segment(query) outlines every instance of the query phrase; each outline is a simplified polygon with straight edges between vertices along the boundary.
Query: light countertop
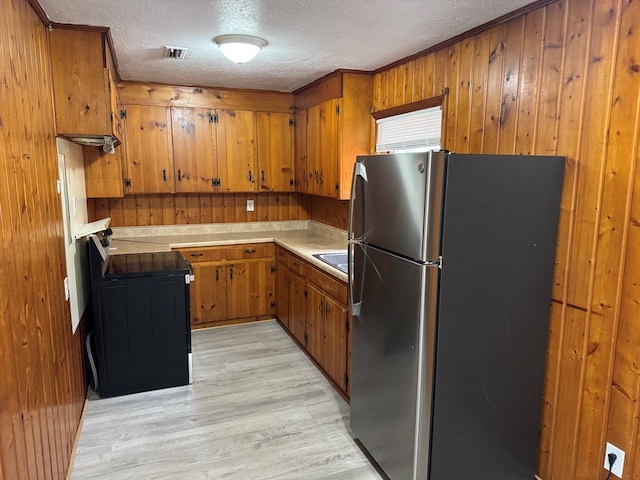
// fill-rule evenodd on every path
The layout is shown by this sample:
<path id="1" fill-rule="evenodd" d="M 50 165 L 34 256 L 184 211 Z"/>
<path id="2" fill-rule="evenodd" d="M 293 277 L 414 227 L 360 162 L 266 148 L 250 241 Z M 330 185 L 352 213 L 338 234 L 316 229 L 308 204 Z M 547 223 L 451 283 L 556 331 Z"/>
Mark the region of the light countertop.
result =
<path id="1" fill-rule="evenodd" d="M 289 250 L 320 269 L 347 283 L 347 275 L 314 257 L 313 254 L 346 251 L 347 245 L 347 235 L 345 231 L 314 222 L 306 221 L 264 222 L 226 224 L 188 225 L 145 227 L 114 227 L 109 250 L 110 255 L 136 253 L 152 253 L 168 251 L 173 249 L 210 246 L 220 246 L 247 243 L 264 243 L 273 242 Z"/>

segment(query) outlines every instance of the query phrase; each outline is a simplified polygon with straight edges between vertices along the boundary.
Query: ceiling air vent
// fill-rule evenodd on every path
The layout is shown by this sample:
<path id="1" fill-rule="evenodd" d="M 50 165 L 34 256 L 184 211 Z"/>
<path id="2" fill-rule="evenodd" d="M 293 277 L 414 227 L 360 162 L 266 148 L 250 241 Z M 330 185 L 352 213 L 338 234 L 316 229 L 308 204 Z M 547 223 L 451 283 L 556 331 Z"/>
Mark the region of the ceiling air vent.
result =
<path id="1" fill-rule="evenodd" d="M 188 48 L 183 47 L 165 46 L 164 49 L 164 57 L 167 58 L 180 59 L 184 59 L 186 55 Z"/>

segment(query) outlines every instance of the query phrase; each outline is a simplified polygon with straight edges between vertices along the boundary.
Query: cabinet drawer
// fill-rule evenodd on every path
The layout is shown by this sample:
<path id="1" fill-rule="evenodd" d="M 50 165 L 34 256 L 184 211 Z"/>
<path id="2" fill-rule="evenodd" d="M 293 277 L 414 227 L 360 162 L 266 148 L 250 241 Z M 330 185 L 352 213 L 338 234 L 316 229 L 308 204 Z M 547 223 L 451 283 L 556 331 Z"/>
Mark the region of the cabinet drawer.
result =
<path id="1" fill-rule="evenodd" d="M 179 250 L 186 260 L 192 263 L 220 261 L 224 259 L 225 255 L 225 247 L 201 247 L 199 248 L 180 249 Z"/>
<path id="2" fill-rule="evenodd" d="M 288 265 L 288 259 L 290 255 L 288 252 L 281 247 L 280 246 L 276 246 L 276 253 L 275 255 L 277 260 L 281 262 L 286 265 Z"/>
<path id="3" fill-rule="evenodd" d="M 227 260 L 249 259 L 256 258 L 268 258 L 274 256 L 274 247 L 272 243 L 264 243 L 260 244 L 249 244 L 231 247 L 227 247 L 225 255 Z"/>
<path id="4" fill-rule="evenodd" d="M 310 266 L 307 270 L 307 278 L 309 282 L 316 285 L 327 294 L 335 298 L 339 302 L 346 306 L 347 302 L 347 285 L 335 279 L 315 268 Z"/>
<path id="5" fill-rule="evenodd" d="M 305 278 L 307 269 L 306 267 L 306 263 L 302 260 L 292 255 L 289 255 L 289 261 L 288 266 L 291 271 Z"/>
<path id="6" fill-rule="evenodd" d="M 276 247 L 276 259 L 280 262 L 284 264 L 289 270 L 303 277 L 307 276 L 306 275 L 306 262 L 295 256 L 287 251 L 281 247 Z"/>

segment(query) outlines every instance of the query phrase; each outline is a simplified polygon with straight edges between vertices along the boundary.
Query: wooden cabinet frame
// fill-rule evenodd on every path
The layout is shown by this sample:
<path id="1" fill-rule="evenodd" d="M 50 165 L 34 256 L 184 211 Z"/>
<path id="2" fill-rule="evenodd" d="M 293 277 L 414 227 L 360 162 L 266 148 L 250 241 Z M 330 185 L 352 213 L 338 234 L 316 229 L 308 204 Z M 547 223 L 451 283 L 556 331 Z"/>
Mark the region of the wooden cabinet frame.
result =
<path id="1" fill-rule="evenodd" d="M 275 312 L 281 324 L 327 377 L 343 397 L 348 401 L 349 396 L 350 352 L 350 319 L 347 307 L 347 286 L 279 246 L 276 249 L 276 277 L 280 286 L 276 291 L 276 307 Z"/>
<path id="2" fill-rule="evenodd" d="M 238 323 L 243 323 L 272 317 L 275 310 L 275 270 L 273 244 L 248 244 L 228 246 L 179 249 L 183 256 L 192 264 L 196 279 L 191 285 L 191 314 L 192 328 L 197 328 Z"/>

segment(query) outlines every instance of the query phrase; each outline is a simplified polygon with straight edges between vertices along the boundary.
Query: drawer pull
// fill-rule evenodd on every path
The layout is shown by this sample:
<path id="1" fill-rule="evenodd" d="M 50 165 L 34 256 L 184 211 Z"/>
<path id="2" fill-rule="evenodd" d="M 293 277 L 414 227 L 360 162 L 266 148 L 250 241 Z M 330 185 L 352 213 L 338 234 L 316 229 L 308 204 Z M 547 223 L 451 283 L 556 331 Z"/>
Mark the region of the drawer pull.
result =
<path id="1" fill-rule="evenodd" d="M 299 267 L 300 265 L 301 264 L 297 261 L 294 261 L 293 264 L 294 266 Z"/>
<path id="2" fill-rule="evenodd" d="M 205 254 L 201 253 L 191 253 L 190 256 L 193 257 L 201 257 Z"/>
<path id="3" fill-rule="evenodd" d="M 256 253 L 256 249 L 245 249 L 244 253 L 251 254 Z"/>

